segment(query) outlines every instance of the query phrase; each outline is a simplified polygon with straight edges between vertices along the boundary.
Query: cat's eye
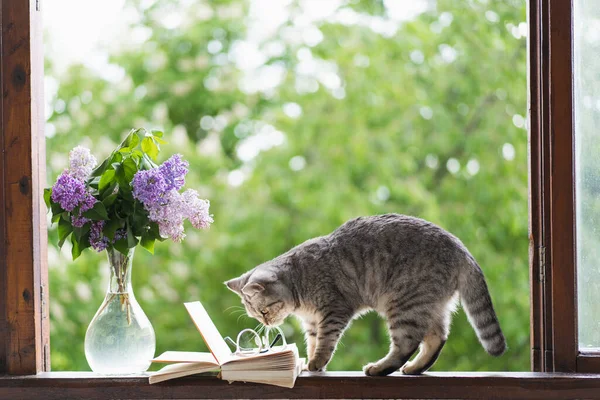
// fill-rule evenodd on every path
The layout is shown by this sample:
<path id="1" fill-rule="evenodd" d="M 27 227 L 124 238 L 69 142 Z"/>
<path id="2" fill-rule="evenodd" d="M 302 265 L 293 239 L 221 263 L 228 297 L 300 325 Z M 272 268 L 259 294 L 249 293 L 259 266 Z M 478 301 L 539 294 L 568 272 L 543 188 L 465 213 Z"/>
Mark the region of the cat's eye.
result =
<path id="1" fill-rule="evenodd" d="M 263 316 L 268 314 L 268 310 L 264 309 L 260 311 Z"/>

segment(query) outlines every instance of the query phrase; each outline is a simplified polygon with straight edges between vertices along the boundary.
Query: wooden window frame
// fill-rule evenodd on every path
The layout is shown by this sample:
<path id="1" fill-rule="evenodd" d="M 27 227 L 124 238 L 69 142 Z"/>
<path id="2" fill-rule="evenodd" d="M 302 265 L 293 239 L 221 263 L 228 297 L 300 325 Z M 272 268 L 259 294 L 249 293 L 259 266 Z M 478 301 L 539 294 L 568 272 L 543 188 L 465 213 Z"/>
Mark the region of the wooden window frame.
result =
<path id="1" fill-rule="evenodd" d="M 575 204 L 575 148 L 573 66 L 573 0 L 531 0 L 529 9 L 530 31 L 530 64 L 529 68 L 530 104 L 530 250 L 532 371 L 600 373 L 600 353 L 580 352 L 578 346 L 577 315 L 577 282 Z"/>
<path id="2" fill-rule="evenodd" d="M 529 32 L 529 117 L 531 329 L 531 372 L 515 373 L 433 373 L 419 377 L 395 376 L 387 377 L 366 377 L 357 372 L 315 374 L 303 373 L 294 389 L 238 383 L 230 385 L 213 377 L 192 377 L 150 386 L 146 377 L 99 377 L 90 373 L 50 372 L 48 307 L 46 210 L 41 196 L 45 181 L 45 164 L 42 37 L 39 6 L 41 0 L 0 0 L 0 85 L 2 96 L 0 112 L 0 398 L 29 398 L 42 396 L 49 399 L 69 397 L 94 398 L 283 398 L 378 398 L 402 396 L 406 398 L 482 398 L 503 396 L 511 398 L 532 398 L 597 397 L 600 392 L 600 375 L 583 373 L 600 373 L 600 354 L 579 353 L 577 343 L 577 321 L 575 243 L 573 84 L 573 67 L 572 0 L 530 0 L 528 6 Z"/>

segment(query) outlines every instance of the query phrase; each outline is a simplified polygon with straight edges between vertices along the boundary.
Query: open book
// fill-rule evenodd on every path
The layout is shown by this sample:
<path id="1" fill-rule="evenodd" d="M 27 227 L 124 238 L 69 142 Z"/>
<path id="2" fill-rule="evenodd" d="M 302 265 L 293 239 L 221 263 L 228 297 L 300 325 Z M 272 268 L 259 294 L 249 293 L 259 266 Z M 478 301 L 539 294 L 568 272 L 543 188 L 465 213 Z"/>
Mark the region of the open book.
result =
<path id="1" fill-rule="evenodd" d="M 261 383 L 292 388 L 302 369 L 304 362 L 298 355 L 298 350 L 295 344 L 289 344 L 284 347 L 275 347 L 267 352 L 254 355 L 237 355 L 233 354 L 206 311 L 200 302 L 184 303 L 187 310 L 209 349 L 211 353 L 168 351 L 155 358 L 153 362 L 170 364 L 149 376 L 149 384 L 190 375 L 213 371 L 220 371 L 220 376 L 223 380 Z"/>

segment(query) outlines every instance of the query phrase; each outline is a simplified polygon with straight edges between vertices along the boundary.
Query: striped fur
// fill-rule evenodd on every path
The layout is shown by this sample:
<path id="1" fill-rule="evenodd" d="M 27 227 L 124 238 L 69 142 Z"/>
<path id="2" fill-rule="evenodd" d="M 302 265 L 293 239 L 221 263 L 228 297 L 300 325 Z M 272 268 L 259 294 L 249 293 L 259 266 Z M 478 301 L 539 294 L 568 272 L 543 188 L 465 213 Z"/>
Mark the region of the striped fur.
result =
<path id="1" fill-rule="evenodd" d="M 397 214 L 387 214 L 350 220 L 328 235 L 312 239 L 226 283 L 228 287 L 240 296 L 248 314 L 267 325 L 278 325 L 291 313 L 303 321 L 307 343 L 308 369 L 312 371 L 323 370 L 332 357 L 339 339 L 352 320 L 363 312 L 374 310 L 387 319 L 391 341 L 389 353 L 382 359 L 364 367 L 366 375 L 386 375 L 400 369 L 406 374 L 419 374 L 431 367 L 439 355 L 448 336 L 452 313 L 460 299 L 483 347 L 494 356 L 500 355 L 506 350 L 506 343 L 496 316 L 482 271 L 460 240 L 436 225 L 421 219 Z M 419 353 L 412 361 L 407 362 L 419 347 Z"/>

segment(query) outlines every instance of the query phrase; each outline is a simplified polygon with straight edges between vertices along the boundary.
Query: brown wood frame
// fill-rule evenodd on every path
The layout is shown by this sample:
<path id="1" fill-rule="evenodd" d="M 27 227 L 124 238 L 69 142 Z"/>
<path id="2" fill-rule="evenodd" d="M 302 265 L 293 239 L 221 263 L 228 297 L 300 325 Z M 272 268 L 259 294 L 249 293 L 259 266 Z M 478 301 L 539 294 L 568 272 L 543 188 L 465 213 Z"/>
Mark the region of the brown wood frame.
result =
<path id="1" fill-rule="evenodd" d="M 529 9 L 530 31 L 530 200 L 530 222 L 532 370 L 551 372 L 600 372 L 600 354 L 582 353 L 578 351 L 577 324 L 575 193 L 573 94 L 573 0 L 531 0 Z"/>
<path id="2" fill-rule="evenodd" d="M 357 372 L 338 372 L 313 374 L 305 373 L 298 379 L 293 389 L 263 385 L 240 383 L 229 384 L 214 377 L 193 377 L 149 385 L 146 377 L 127 377 L 115 378 L 95 376 L 91 373 L 44 373 L 37 376 L 0 378 L 0 397 L 14 400 L 21 399 L 43 398 L 47 400 L 70 398 L 99 399 L 116 398 L 139 399 L 160 399 L 164 398 L 193 399 L 212 398 L 231 399 L 244 398 L 267 399 L 352 399 L 389 398 L 422 399 L 426 398 L 441 399 L 488 399 L 492 398 L 533 399 L 598 398 L 600 394 L 600 380 L 597 376 L 586 375 L 534 373 L 433 373 L 426 376 L 404 376 L 397 374 L 387 377 L 366 377 Z"/>
<path id="3" fill-rule="evenodd" d="M 50 369 L 49 352 L 49 335 L 47 291 L 47 250 L 46 211 L 42 196 L 45 179 L 44 111 L 43 92 L 43 66 L 41 14 L 36 8 L 40 0 L 4 0 L 0 2 L 1 36 L 0 86 L 2 95 L 0 149 L 0 371 L 12 374 L 32 374 Z"/>
<path id="4" fill-rule="evenodd" d="M 0 0 L 0 84 L 2 95 L 0 120 L 0 398 L 59 398 L 70 397 L 103 398 L 107 397 L 130 398 L 378 398 L 402 396 L 406 398 L 486 398 L 490 397 L 535 398 L 600 397 L 600 375 L 581 375 L 573 372 L 600 372 L 600 355 L 577 353 L 573 137 L 572 53 L 572 0 L 530 0 L 528 7 L 530 26 L 529 67 L 530 89 L 530 206 L 531 320 L 532 370 L 539 373 L 440 373 L 419 377 L 368 378 L 359 373 L 302 374 L 293 390 L 249 384 L 228 384 L 213 377 L 195 377 L 149 386 L 146 377 L 123 377 L 101 378 L 88 373 L 49 373 L 49 331 L 48 320 L 45 207 L 42 202 L 42 189 L 45 179 L 45 160 L 42 80 L 43 72 L 39 0 Z M 551 374 L 542 372 L 563 371 L 569 374 Z"/>

